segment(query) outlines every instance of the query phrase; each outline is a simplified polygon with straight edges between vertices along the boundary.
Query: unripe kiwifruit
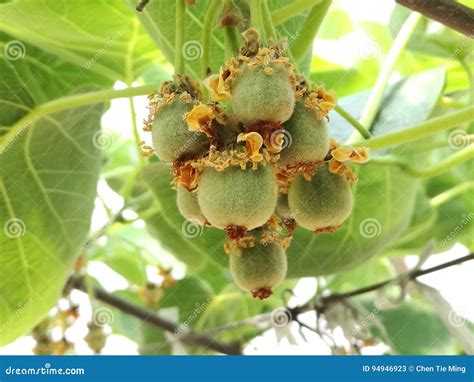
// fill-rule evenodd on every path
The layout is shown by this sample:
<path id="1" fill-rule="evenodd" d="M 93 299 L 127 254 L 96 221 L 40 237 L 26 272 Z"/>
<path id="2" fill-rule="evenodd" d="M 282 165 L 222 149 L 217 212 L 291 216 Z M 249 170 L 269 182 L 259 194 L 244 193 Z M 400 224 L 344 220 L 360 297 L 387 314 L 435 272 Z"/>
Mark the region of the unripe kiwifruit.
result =
<path id="1" fill-rule="evenodd" d="M 177 205 L 179 210 L 181 214 L 184 218 L 200 224 L 204 225 L 206 220 L 199 206 L 196 192 L 189 192 L 186 188 L 182 186 L 178 186 L 177 191 Z"/>
<path id="2" fill-rule="evenodd" d="M 330 140 L 329 129 L 324 119 L 318 120 L 314 109 L 307 107 L 303 101 L 296 102 L 293 114 L 289 120 L 284 123 L 285 134 L 286 143 L 280 153 L 280 158 L 278 163 L 283 166 L 317 162 L 324 159 L 330 148 Z"/>
<path id="3" fill-rule="evenodd" d="M 277 287 L 285 278 L 287 270 L 287 260 L 285 250 L 277 243 L 268 243 L 264 245 L 257 240 L 254 247 L 242 248 L 236 248 L 230 254 L 230 270 L 236 284 L 242 289 L 251 292 L 254 298 L 263 299 L 269 297 L 272 293 L 273 288 Z"/>
<path id="4" fill-rule="evenodd" d="M 352 209 L 352 194 L 350 185 L 345 176 L 334 174 L 330 172 L 326 164 L 316 170 L 315 174 L 310 181 L 306 180 L 303 175 L 299 175 L 290 185 L 288 192 L 288 203 L 293 217 L 300 226 L 317 233 L 324 232 L 332 232 L 339 227 L 350 214 Z"/>
<path id="5" fill-rule="evenodd" d="M 271 216 L 275 209 L 277 198 L 277 185 L 271 166 L 266 166 L 260 166 L 255 170 L 249 168 L 244 170 L 237 166 L 230 166 L 223 171 L 219 171 L 209 166 L 202 172 L 198 194 L 198 201 L 203 214 L 212 226 L 227 230 L 229 238 L 238 238 L 244 234 L 246 230 L 250 230 L 263 225 Z M 237 231 L 236 236 L 232 237 L 232 230 Z"/>
<path id="6" fill-rule="evenodd" d="M 160 160 L 169 162 L 178 160 L 182 158 L 190 159 L 198 157 L 205 153 L 209 145 L 208 139 L 204 133 L 189 131 L 187 123 L 183 119 L 184 114 L 191 111 L 193 107 L 193 103 L 184 101 L 176 97 L 170 103 L 160 106 L 156 112 L 153 120 L 152 131 L 152 140 L 155 151 Z"/>
<path id="7" fill-rule="evenodd" d="M 282 64 L 273 63 L 267 66 L 259 65 L 251 67 L 244 65 L 242 72 L 236 79 L 232 89 L 231 100 L 233 111 L 239 121 L 246 125 L 250 125 L 259 121 L 272 122 L 283 122 L 289 119 L 293 112 L 295 101 L 295 92 L 289 74 L 288 68 Z"/>

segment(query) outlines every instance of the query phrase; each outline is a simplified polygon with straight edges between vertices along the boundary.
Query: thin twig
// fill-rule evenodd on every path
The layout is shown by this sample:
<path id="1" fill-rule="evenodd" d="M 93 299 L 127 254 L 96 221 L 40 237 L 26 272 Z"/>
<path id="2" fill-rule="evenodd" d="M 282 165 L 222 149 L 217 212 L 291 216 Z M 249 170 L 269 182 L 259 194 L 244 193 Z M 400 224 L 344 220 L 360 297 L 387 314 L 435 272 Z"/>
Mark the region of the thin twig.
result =
<path id="1" fill-rule="evenodd" d="M 127 301 L 119 297 L 109 293 L 102 289 L 98 288 L 94 288 L 94 294 L 96 299 L 114 307 L 125 313 L 138 318 L 151 325 L 171 333 L 179 333 L 176 339 L 183 343 L 194 346 L 199 346 L 211 349 L 217 352 L 229 355 L 241 355 L 241 344 L 237 342 L 228 343 L 224 343 L 213 337 L 187 329 L 184 332 L 179 325 L 165 319 L 154 312 Z M 82 291 L 87 290 L 83 280 L 77 277 L 71 277 L 69 280 L 69 286 Z"/>
<path id="2" fill-rule="evenodd" d="M 314 305 L 324 310 L 329 304 L 343 301 L 350 298 L 378 290 L 390 284 L 394 284 L 399 283 L 404 280 L 414 280 L 419 277 L 428 274 L 472 260 L 474 260 L 474 253 L 471 254 L 424 270 L 417 270 L 402 274 L 394 278 L 365 287 L 344 293 L 335 293 L 321 298 L 315 303 L 311 302 L 296 308 L 289 309 L 293 317 L 296 317 L 300 314 L 314 309 Z"/>

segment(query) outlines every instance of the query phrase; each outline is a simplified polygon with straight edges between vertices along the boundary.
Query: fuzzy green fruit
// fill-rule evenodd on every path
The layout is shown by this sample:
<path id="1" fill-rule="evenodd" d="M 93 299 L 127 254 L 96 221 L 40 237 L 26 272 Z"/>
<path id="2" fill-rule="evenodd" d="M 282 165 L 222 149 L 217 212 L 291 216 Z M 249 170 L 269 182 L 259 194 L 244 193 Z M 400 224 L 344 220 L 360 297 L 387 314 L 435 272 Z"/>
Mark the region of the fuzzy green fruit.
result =
<path id="1" fill-rule="evenodd" d="M 241 289 L 251 292 L 254 298 L 263 299 L 269 297 L 272 293 L 272 289 L 278 286 L 285 278 L 287 270 L 287 260 L 285 251 L 278 243 L 269 243 L 265 246 L 256 240 L 255 247 L 236 249 L 230 254 L 230 270 L 235 282 Z"/>
<path id="2" fill-rule="evenodd" d="M 323 160 L 328 152 L 330 147 L 330 140 L 329 129 L 325 120 L 318 120 L 314 110 L 305 106 L 304 101 L 298 101 L 295 105 L 294 112 L 290 119 L 284 123 L 285 135 L 285 142 L 282 150 L 280 154 L 279 164 L 283 166 L 317 162 Z"/>
<path id="3" fill-rule="evenodd" d="M 236 166 L 231 166 L 222 171 L 218 171 L 210 167 L 206 168 L 202 173 L 198 193 L 198 200 L 202 213 L 213 226 L 228 231 L 230 227 L 240 228 L 245 234 L 245 230 L 250 230 L 263 225 L 271 216 L 275 209 L 277 198 L 277 184 L 271 166 L 259 166 L 257 170 L 248 169 L 244 170 Z"/>
<path id="4" fill-rule="evenodd" d="M 300 174 L 291 184 L 288 191 L 288 203 L 293 217 L 300 226 L 309 230 L 316 232 L 332 232 L 342 224 L 350 215 L 352 208 L 352 193 L 349 183 L 344 176 L 339 175 L 329 172 L 328 165 L 318 168 L 315 174 L 309 182 Z"/>
<path id="5" fill-rule="evenodd" d="M 202 213 L 198 203 L 197 193 L 188 191 L 187 189 L 181 186 L 178 186 L 177 193 L 177 205 L 180 212 L 183 217 L 188 220 L 204 225 L 206 221 L 206 219 Z"/>
<path id="6" fill-rule="evenodd" d="M 259 121 L 272 122 L 283 122 L 289 119 L 293 112 L 295 101 L 295 92 L 289 75 L 288 68 L 281 64 L 272 64 L 266 67 L 260 65 L 253 67 L 244 66 L 243 72 L 237 77 L 233 86 L 231 100 L 233 111 L 239 121 L 246 125 L 250 125 Z"/>
<path id="7" fill-rule="evenodd" d="M 182 159 L 190 159 L 198 157 L 205 153 L 209 147 L 209 143 L 205 134 L 200 132 L 193 132 L 188 130 L 188 125 L 183 119 L 184 114 L 191 111 L 193 107 L 193 103 L 189 102 L 184 102 L 177 97 L 170 103 L 159 107 L 154 117 L 152 129 L 152 138 L 153 146 L 160 160 L 170 162 Z"/>

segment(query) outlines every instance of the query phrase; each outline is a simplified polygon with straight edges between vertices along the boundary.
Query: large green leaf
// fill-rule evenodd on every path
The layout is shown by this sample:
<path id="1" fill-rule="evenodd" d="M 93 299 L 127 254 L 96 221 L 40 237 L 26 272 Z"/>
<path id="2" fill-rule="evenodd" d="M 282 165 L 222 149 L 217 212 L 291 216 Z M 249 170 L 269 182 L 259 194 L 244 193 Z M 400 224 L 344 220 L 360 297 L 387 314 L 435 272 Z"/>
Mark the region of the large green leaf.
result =
<path id="1" fill-rule="evenodd" d="M 71 76 L 84 72 L 97 73 L 113 81 L 120 80 L 131 84 L 146 67 L 159 58 L 159 54 L 154 48 L 151 40 L 142 29 L 132 10 L 120 0 L 87 2 L 83 1 L 66 2 L 51 0 L 39 2 L 24 0 L 18 0 L 13 2 L 0 5 L 0 31 L 4 31 L 24 43 L 28 43 L 77 65 L 77 70 Z"/>
<path id="2" fill-rule="evenodd" d="M 1 252 L 0 261 L 0 328 L 4 327 L 0 337 L 0 344 L 8 343 L 29 330 L 47 314 L 58 298 L 75 255 L 81 248 L 88 232 L 100 165 L 100 152 L 94 145 L 93 135 L 99 130 L 102 106 L 94 106 L 56 113 L 38 121 L 14 141 L 0 157 L 0 219 L 3 229 L 0 239 Z"/>
<path id="3" fill-rule="evenodd" d="M 443 69 L 431 69 L 400 80 L 386 88 L 380 110 L 371 128 L 372 133 L 377 136 L 404 129 L 427 119 L 432 112 L 439 98 L 445 84 L 445 73 Z M 339 100 L 340 105 L 346 109 L 354 118 L 358 119 L 361 115 L 364 107 L 370 95 L 370 90 L 368 90 L 345 97 Z M 353 127 L 337 113 L 332 113 L 330 121 L 331 134 L 339 140 L 343 141 L 347 139 L 353 131 Z"/>
<path id="4" fill-rule="evenodd" d="M 98 142 L 100 123 L 103 107 L 98 105 L 59 112 L 19 127 L 17 135 L 7 142 L 0 137 L 0 223 L 3 228 L 0 237 L 0 326 L 1 330 L 0 345 L 9 342 L 31 329 L 55 304 L 75 255 L 82 247 L 88 232 L 101 159 Z M 0 63 L 2 77 L 0 84 L 0 133 L 5 133 L 26 114 L 39 105 L 61 95 L 75 94 L 83 87 L 111 85 L 110 81 L 97 74 L 80 72 L 77 67 L 28 44 L 14 40 L 4 33 L 0 33 L 4 56 Z"/>

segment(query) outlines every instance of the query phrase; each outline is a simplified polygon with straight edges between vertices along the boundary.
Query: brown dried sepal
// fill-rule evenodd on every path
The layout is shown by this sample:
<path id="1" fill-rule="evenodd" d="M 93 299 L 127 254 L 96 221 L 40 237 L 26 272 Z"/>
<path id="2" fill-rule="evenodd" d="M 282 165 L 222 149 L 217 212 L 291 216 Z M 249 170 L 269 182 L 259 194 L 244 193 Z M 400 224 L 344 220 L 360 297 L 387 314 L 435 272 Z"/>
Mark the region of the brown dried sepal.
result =
<path id="1" fill-rule="evenodd" d="M 193 109 L 188 113 L 183 116 L 183 120 L 187 123 L 189 131 L 197 132 L 201 132 L 205 134 L 211 140 L 215 138 L 215 135 L 212 126 L 212 121 L 216 118 L 214 106 L 200 103 L 201 104 L 194 105 Z"/>
<path id="2" fill-rule="evenodd" d="M 191 160 L 184 162 L 177 161 L 173 162 L 172 173 L 174 177 L 172 184 L 176 187 L 181 186 L 185 187 L 189 191 L 196 190 L 199 184 L 200 176 L 204 167 L 203 161 L 199 159 L 200 160 Z"/>
<path id="3" fill-rule="evenodd" d="M 347 180 L 350 184 L 355 184 L 358 180 L 357 176 L 353 173 L 352 169 L 346 165 L 342 162 L 339 161 L 334 158 L 332 158 L 329 162 L 329 171 L 332 173 L 337 174 L 343 176 L 345 176 Z"/>
<path id="4" fill-rule="evenodd" d="M 327 91 L 323 86 L 319 86 L 316 90 L 312 91 L 306 95 L 305 106 L 311 108 L 315 111 L 317 119 L 321 120 L 326 117 L 327 117 L 329 112 L 335 107 L 336 103 L 336 97 L 335 92 L 331 90 Z"/>
<path id="5" fill-rule="evenodd" d="M 333 233 L 342 225 L 337 225 L 339 226 L 330 226 L 314 230 L 313 232 L 317 234 L 328 233 Z"/>
<path id="6" fill-rule="evenodd" d="M 354 163 L 364 163 L 368 162 L 370 158 L 369 151 L 367 148 L 363 147 L 351 148 L 353 147 L 342 148 L 338 147 L 330 151 L 332 156 L 336 161 L 343 162 L 348 161 Z"/>
<path id="7" fill-rule="evenodd" d="M 236 241 L 241 240 L 245 237 L 248 229 L 247 228 L 243 226 L 230 225 L 225 228 L 225 230 L 227 234 L 227 239 Z"/>
<path id="8" fill-rule="evenodd" d="M 270 154 L 275 154 L 279 153 L 282 149 L 283 141 L 283 136 L 283 125 L 279 122 L 263 121 L 259 121 L 251 125 L 246 126 L 246 132 L 255 132 L 261 135 L 263 139 L 263 143 Z"/>
<path id="9" fill-rule="evenodd" d="M 264 288 L 255 289 L 251 291 L 253 298 L 261 300 L 263 300 L 269 297 L 273 294 L 272 289 L 271 287 L 262 287 Z"/>

